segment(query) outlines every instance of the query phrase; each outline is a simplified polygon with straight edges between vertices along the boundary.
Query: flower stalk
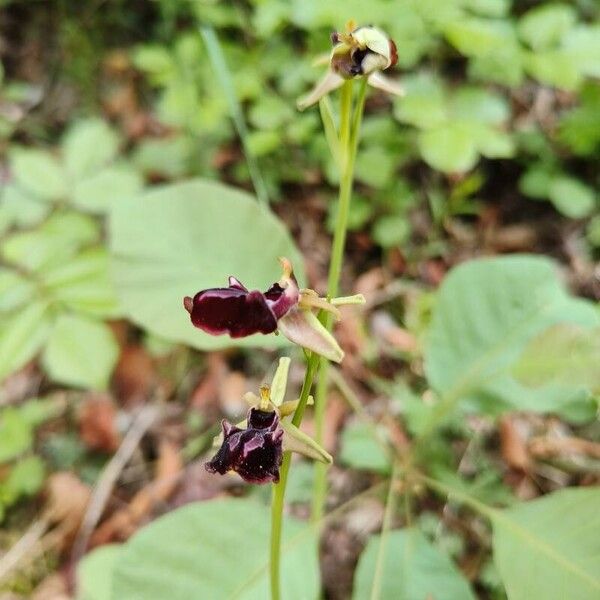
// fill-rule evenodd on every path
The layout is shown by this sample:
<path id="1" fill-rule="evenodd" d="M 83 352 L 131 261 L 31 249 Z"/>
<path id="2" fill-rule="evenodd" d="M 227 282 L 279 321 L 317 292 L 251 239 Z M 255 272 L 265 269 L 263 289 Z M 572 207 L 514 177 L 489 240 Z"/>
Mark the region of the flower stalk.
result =
<path id="1" fill-rule="evenodd" d="M 331 300 L 338 292 L 343 260 L 354 177 L 355 165 L 367 87 L 367 79 L 361 79 L 354 113 L 352 109 L 353 91 L 353 79 L 345 80 L 341 88 L 340 101 L 340 181 L 336 224 L 334 232 L 328 278 L 327 300 Z M 296 427 L 301 424 L 315 376 L 319 373 L 315 402 L 316 442 L 322 445 L 329 361 L 312 352 L 307 361 L 307 367 L 300 397 L 292 422 Z M 273 486 L 270 575 L 272 600 L 280 600 L 280 562 L 281 530 L 286 486 L 291 462 L 291 453 L 285 452 L 281 466 L 279 482 Z M 316 469 L 312 508 L 312 521 L 317 522 L 321 519 L 326 495 L 326 469 Z M 334 321 L 333 314 L 322 310 L 319 318 L 327 330 L 331 331 Z"/>

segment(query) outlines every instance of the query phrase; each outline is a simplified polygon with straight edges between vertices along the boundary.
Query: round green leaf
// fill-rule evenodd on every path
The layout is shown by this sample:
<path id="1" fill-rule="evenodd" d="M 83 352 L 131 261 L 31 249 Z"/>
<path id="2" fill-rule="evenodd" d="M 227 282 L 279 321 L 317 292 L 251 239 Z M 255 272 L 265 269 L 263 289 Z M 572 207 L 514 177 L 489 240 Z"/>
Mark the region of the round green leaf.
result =
<path id="1" fill-rule="evenodd" d="M 66 170 L 73 181 L 77 181 L 87 175 L 93 174 L 104 166 L 117 155 L 119 144 L 119 137 L 106 122 L 97 118 L 92 118 L 74 124 L 65 135 L 62 146 Z"/>
<path id="2" fill-rule="evenodd" d="M 437 600 L 474 600 L 475 597 L 467 581 L 449 557 L 436 547 L 416 528 L 393 531 L 386 537 L 379 535 L 371 537 L 361 557 L 356 571 L 353 598 L 357 600 L 368 598 L 376 598 L 400 600 L 424 600 L 430 598 Z M 381 543 L 384 543 L 383 552 L 382 572 L 377 569 Z M 380 573 L 377 583 L 375 577 Z"/>
<path id="3" fill-rule="evenodd" d="M 49 375 L 55 380 L 64 384 L 102 390 L 107 388 L 111 374 L 119 355 L 119 347 L 109 327 L 102 323 L 78 316 L 68 315 L 62 315 L 57 321 L 52 331 L 43 355 L 43 364 Z"/>
<path id="4" fill-rule="evenodd" d="M 13 152 L 11 164 L 14 176 L 18 184 L 26 191 L 43 200 L 52 201 L 63 199 L 67 192 L 65 176 L 59 163 L 49 152 L 35 149 L 21 149 Z"/>
<path id="5" fill-rule="evenodd" d="M 537 500 L 521 504 L 504 511 L 494 511 L 492 517 L 494 558 L 510 600 L 529 600 L 536 598 L 547 600 L 589 600 L 600 597 L 600 523 L 597 510 L 600 505 L 600 489 L 596 488 L 563 489 Z"/>
<path id="6" fill-rule="evenodd" d="M 302 280 L 302 259 L 282 223 L 267 209 L 261 206 L 248 194 L 215 182 L 194 180 L 184 183 L 165 186 L 115 205 L 111 215 L 111 248 L 114 278 L 122 307 L 129 318 L 149 331 L 168 340 L 182 342 L 200 349 L 216 349 L 235 345 L 256 346 L 273 346 L 282 342 L 281 337 L 257 335 L 235 341 L 226 336 L 210 336 L 192 326 L 188 314 L 182 306 L 182 299 L 206 288 L 227 286 L 227 276 L 234 275 L 250 289 L 264 289 L 281 276 L 277 257 L 287 256 L 293 263 Z"/>
<path id="7" fill-rule="evenodd" d="M 475 139 L 470 128 L 466 124 L 458 123 L 451 123 L 434 129 L 420 132 L 418 140 L 419 148 L 423 159 L 432 167 L 438 170 L 449 173 L 458 173 L 467 171 L 476 165 L 478 156 Z"/>
<path id="8" fill-rule="evenodd" d="M 113 600 L 165 600 L 189 600 L 193 598 L 216 600 L 235 598 L 242 600 L 263 600 L 269 597 L 268 572 L 268 546 L 270 523 L 268 507 L 248 500 L 227 499 L 191 504 L 168 514 L 139 531 L 123 548 L 114 572 Z M 314 533 L 293 519 L 286 519 L 284 523 L 284 538 L 282 548 L 282 583 L 284 600 L 302 600 L 316 597 L 318 593 L 317 545 Z"/>

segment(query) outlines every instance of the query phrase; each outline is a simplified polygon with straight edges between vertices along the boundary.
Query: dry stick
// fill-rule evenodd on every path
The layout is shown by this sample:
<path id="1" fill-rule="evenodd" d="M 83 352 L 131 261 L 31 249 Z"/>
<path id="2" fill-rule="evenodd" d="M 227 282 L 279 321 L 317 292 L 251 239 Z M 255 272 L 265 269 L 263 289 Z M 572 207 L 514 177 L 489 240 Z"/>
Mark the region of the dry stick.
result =
<path id="1" fill-rule="evenodd" d="M 160 413 L 160 408 L 155 405 L 148 405 L 143 408 L 136 417 L 117 451 L 108 463 L 95 487 L 72 550 L 71 560 L 75 565 L 85 552 L 90 538 L 101 517 L 114 486 L 121 472 L 131 458 L 146 432 L 153 425 Z"/>
<path id="2" fill-rule="evenodd" d="M 22 561 L 27 555 L 35 555 L 34 549 L 41 539 L 48 527 L 48 521 L 45 519 L 40 519 L 32 524 L 25 533 L 11 549 L 0 558 L 0 582 L 2 582 Z"/>

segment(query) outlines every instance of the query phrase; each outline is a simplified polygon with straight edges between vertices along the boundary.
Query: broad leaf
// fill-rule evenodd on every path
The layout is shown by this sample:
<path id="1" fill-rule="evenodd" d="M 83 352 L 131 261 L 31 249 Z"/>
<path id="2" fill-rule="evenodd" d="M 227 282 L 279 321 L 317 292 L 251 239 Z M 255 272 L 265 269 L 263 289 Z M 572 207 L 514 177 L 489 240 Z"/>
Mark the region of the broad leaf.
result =
<path id="1" fill-rule="evenodd" d="M 116 565 L 121 555 L 122 546 L 115 544 L 108 544 L 98 548 L 86 555 L 77 567 L 78 592 L 77 598 L 80 600 L 111 600 L 111 593 L 113 581 L 113 576 Z"/>
<path id="2" fill-rule="evenodd" d="M 471 407 L 474 400 L 479 409 L 496 414 L 506 409 L 548 411 L 559 410 L 572 401 L 582 398 L 581 387 L 552 383 L 536 389 L 527 388 L 517 382 L 510 373 L 512 365 L 532 338 L 552 325 L 563 323 L 592 327 L 600 325 L 600 317 L 592 304 L 569 296 L 558 278 L 552 262 L 542 258 L 524 255 L 475 260 L 455 268 L 447 277 L 439 290 L 425 351 L 426 373 L 430 384 L 447 403 L 454 404 L 464 400 Z"/>
<path id="3" fill-rule="evenodd" d="M 371 537 L 359 561 L 355 577 L 353 599 L 358 600 L 375 597 L 398 600 L 425 600 L 431 598 L 437 600 L 474 600 L 475 597 L 467 581 L 447 555 L 435 546 L 416 528 L 391 531 L 386 538 L 379 535 Z M 385 544 L 383 550 L 382 571 L 377 570 L 381 542 Z M 372 594 L 376 585 L 377 594 Z"/>
<path id="4" fill-rule="evenodd" d="M 248 194 L 214 182 L 195 180 L 184 183 L 165 186 L 115 205 L 111 215 L 111 247 L 114 277 L 123 309 L 132 320 L 151 332 L 168 340 L 182 342 L 201 349 L 223 348 L 236 345 L 255 346 L 274 346 L 283 342 L 282 337 L 257 335 L 234 341 L 227 336 L 213 337 L 193 327 L 182 305 L 182 299 L 206 288 L 227 286 L 227 276 L 234 275 L 250 289 L 265 289 L 281 276 L 277 257 L 286 256 L 292 261 L 298 275 L 302 279 L 302 260 L 283 224 Z"/>
<path id="5" fill-rule="evenodd" d="M 191 504 L 168 514 L 139 531 L 123 548 L 114 573 L 113 600 L 165 600 L 188 600 L 193 598 L 261 600 L 269 596 L 268 573 L 268 544 L 270 524 L 268 507 L 251 501 L 227 499 Z M 318 590 L 318 566 L 316 560 L 316 540 L 314 534 L 291 518 L 284 521 L 284 537 L 282 549 L 283 600 L 315 598 Z"/>
<path id="6" fill-rule="evenodd" d="M 588 387 L 593 392 L 600 391 L 600 329 L 587 330 L 573 326 L 563 325 L 556 325 L 537 336 L 529 343 L 513 368 L 513 375 L 525 385 L 533 387 L 542 386 L 551 381 L 566 383 L 576 386 Z"/>
<path id="7" fill-rule="evenodd" d="M 509 600 L 529 600 L 536 598 L 547 600 L 587 600 L 600 597 L 600 488 L 580 488 L 576 489 L 564 489 L 537 500 L 525 503 L 503 511 L 492 511 L 494 559 L 506 588 Z"/>
<path id="8" fill-rule="evenodd" d="M 95 389 L 106 389 L 113 369 L 118 358 L 119 350 L 117 343 L 109 327 L 102 323 L 78 316 L 62 315 L 57 321 L 51 333 L 50 338 L 44 352 L 43 359 L 44 366 L 50 376 L 55 380 L 65 384 Z"/>
<path id="9" fill-rule="evenodd" d="M 357 423 L 347 427 L 343 430 L 341 442 L 341 451 L 339 457 L 339 461 L 355 469 L 378 472 L 388 474 L 391 469 L 390 457 L 386 453 L 385 445 L 377 438 L 377 434 L 373 427 L 362 423 Z"/>

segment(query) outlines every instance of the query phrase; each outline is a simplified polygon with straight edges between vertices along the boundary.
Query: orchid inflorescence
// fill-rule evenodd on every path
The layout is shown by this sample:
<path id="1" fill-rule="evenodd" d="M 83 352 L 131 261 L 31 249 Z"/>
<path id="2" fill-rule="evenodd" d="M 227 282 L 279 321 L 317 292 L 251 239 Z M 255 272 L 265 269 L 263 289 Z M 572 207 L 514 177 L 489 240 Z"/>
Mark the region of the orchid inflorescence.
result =
<path id="1" fill-rule="evenodd" d="M 313 290 L 300 288 L 289 260 L 281 258 L 282 276 L 265 291 L 249 290 L 236 277 L 230 276 L 227 287 L 205 289 L 184 298 L 183 303 L 190 316 L 193 325 L 211 335 L 228 335 L 232 338 L 241 338 L 257 334 L 281 334 L 304 349 L 311 360 L 321 356 L 339 364 L 345 355 L 330 330 L 331 318 L 340 319 L 339 306 L 365 303 L 362 295 L 337 298 L 322 298 Z M 209 472 L 223 474 L 233 470 L 248 483 L 278 483 L 284 450 L 296 451 L 320 461 L 331 462 L 331 456 L 312 439 L 301 431 L 289 418 L 297 408 L 299 412 L 298 425 L 310 396 L 302 395 L 302 401 L 283 402 L 290 358 L 282 358 L 272 383 L 261 387 L 260 396 L 249 393 L 244 397 L 250 405 L 246 420 L 236 425 L 222 420 L 222 434 L 217 438 L 218 452 L 205 466 Z M 352 21 L 346 25 L 346 32 L 334 32 L 331 37 L 333 45 L 326 75 L 307 96 L 297 103 L 300 110 L 318 102 L 328 93 L 355 78 L 365 78 L 367 84 L 401 96 L 404 90 L 396 83 L 380 73 L 397 63 L 396 45 L 384 32 L 372 25 L 359 27 Z"/>
<path id="2" fill-rule="evenodd" d="M 327 300 L 310 289 L 300 289 L 289 260 L 281 258 L 282 276 L 264 292 L 248 290 L 239 280 L 230 275 L 228 288 L 213 288 L 200 291 L 193 297 L 184 297 L 184 306 L 189 313 L 193 325 L 212 335 L 228 334 L 233 338 L 280 332 L 294 343 L 336 362 L 340 362 L 344 354 L 334 337 L 322 324 L 313 311 L 322 309 L 340 319 L 338 306 L 364 303 L 364 296 L 358 295 Z M 299 402 L 283 402 L 290 358 L 282 358 L 271 387 L 263 385 L 260 397 L 250 394 L 245 395 L 250 407 L 246 421 L 234 426 L 226 421 L 222 422 L 223 435 L 220 448 L 215 456 L 205 467 L 211 472 L 223 474 L 231 470 L 236 472 L 246 481 L 256 483 L 278 482 L 283 449 L 297 451 L 316 459 L 331 463 L 331 457 L 311 439 L 285 418 L 292 414 Z"/>

